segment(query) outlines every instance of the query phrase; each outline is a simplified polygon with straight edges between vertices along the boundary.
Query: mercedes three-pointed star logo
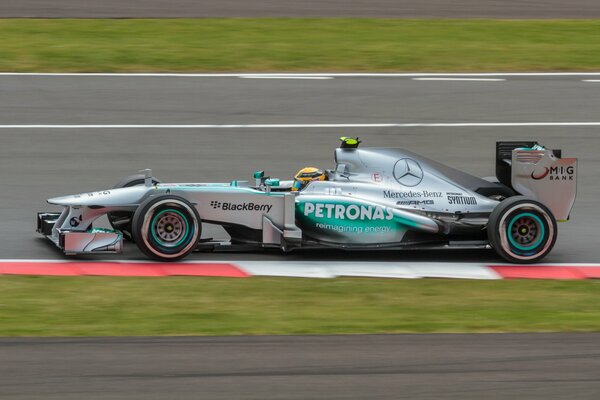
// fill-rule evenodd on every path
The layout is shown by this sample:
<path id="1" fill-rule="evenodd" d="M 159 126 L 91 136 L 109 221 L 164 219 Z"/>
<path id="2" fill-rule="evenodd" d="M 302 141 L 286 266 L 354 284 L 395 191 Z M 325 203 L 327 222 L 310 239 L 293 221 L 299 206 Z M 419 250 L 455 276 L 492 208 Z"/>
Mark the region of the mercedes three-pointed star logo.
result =
<path id="1" fill-rule="evenodd" d="M 400 184 L 404 186 L 411 187 L 418 185 L 422 181 L 423 177 L 423 171 L 418 162 L 412 159 L 408 158 L 402 158 L 395 163 L 393 174 L 395 178 Z"/>

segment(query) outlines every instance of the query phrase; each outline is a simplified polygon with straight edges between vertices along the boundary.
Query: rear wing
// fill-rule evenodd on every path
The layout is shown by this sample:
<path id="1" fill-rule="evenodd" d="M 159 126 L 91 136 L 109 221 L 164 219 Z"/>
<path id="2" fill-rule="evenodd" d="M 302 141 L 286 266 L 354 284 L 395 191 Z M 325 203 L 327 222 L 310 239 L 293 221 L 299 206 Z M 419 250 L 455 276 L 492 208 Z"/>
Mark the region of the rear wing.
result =
<path id="1" fill-rule="evenodd" d="M 514 189 L 518 193 L 536 199 L 548 207 L 552 212 L 557 220 L 564 221 L 568 219 L 575 200 L 577 187 L 577 158 L 562 158 L 562 150 L 548 150 L 534 141 L 516 141 L 514 142 L 496 142 L 496 176 L 501 183 Z"/>

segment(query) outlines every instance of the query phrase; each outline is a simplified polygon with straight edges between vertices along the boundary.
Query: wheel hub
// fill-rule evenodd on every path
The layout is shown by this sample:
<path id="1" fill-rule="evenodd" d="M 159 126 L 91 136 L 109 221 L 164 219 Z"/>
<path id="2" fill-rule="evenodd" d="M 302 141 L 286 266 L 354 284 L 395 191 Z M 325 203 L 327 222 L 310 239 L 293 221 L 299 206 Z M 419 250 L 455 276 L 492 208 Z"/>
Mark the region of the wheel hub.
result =
<path id="1" fill-rule="evenodd" d="M 517 242 L 518 244 L 527 246 L 537 241 L 539 237 L 539 228 L 536 221 L 534 219 L 527 216 L 520 217 L 513 223 L 510 234 L 513 240 Z"/>
<path id="2" fill-rule="evenodd" d="M 181 239 L 185 232 L 186 223 L 182 217 L 182 216 L 176 213 L 168 211 L 160 214 L 154 225 L 154 230 L 158 239 L 166 245 L 176 245 L 177 243 Z"/>

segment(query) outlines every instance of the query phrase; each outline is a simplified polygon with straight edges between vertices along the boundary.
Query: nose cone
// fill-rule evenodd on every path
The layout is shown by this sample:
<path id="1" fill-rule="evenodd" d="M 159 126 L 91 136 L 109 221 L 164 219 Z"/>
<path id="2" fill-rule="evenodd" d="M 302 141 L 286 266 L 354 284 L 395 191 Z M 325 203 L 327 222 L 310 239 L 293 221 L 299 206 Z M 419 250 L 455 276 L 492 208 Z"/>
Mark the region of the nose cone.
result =
<path id="1" fill-rule="evenodd" d="M 154 190 L 153 187 L 138 186 L 123 188 L 113 189 L 95 192 L 85 193 L 51 198 L 47 200 L 47 203 L 64 206 L 101 206 L 105 207 L 112 206 L 126 206 L 139 204 L 146 194 L 150 191 Z"/>
<path id="2" fill-rule="evenodd" d="M 64 206 L 77 205 L 76 203 L 81 202 L 82 196 L 82 194 L 77 194 L 79 195 L 74 195 L 62 196 L 48 199 L 47 201 L 49 204 L 60 205 Z"/>

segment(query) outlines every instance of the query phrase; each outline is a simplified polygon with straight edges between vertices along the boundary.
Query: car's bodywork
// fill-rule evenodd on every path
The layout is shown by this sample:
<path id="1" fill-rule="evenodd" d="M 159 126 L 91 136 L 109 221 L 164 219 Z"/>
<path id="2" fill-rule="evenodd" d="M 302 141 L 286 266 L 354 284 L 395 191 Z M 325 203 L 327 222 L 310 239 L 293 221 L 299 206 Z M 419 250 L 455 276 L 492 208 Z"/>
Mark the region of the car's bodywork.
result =
<path id="1" fill-rule="evenodd" d="M 496 181 L 479 178 L 402 149 L 342 147 L 335 150 L 335 168 L 327 171 L 327 180 L 313 182 L 299 192 L 289 191 L 290 183 L 266 178 L 258 173 L 254 182 L 234 181 L 227 183 L 154 183 L 147 169 L 145 184 L 49 199 L 48 203 L 65 207 L 61 213 L 39 213 L 37 228 L 67 254 L 118 252 L 122 249 L 123 235 L 117 230 L 93 228 L 94 220 L 110 212 L 129 212 L 133 215 L 142 203 L 153 197 L 174 196 L 184 199 L 194 206 L 202 223 L 222 225 L 231 237 L 230 241 L 198 241 L 197 250 L 215 250 L 224 246 L 249 245 L 280 248 L 286 251 L 299 248 L 330 247 L 350 249 L 393 248 L 486 248 L 490 243 L 486 229 L 490 215 L 502 200 L 520 194 L 544 204 L 556 220 L 567 220 L 575 199 L 576 189 L 576 159 L 561 159 L 559 151 L 546 149 L 533 142 L 498 142 L 496 152 Z"/>

